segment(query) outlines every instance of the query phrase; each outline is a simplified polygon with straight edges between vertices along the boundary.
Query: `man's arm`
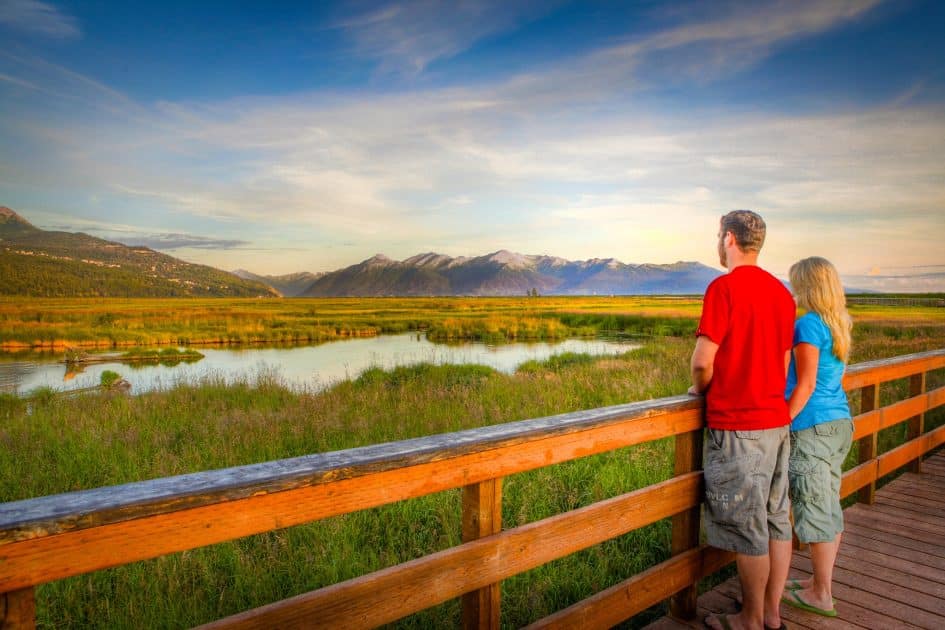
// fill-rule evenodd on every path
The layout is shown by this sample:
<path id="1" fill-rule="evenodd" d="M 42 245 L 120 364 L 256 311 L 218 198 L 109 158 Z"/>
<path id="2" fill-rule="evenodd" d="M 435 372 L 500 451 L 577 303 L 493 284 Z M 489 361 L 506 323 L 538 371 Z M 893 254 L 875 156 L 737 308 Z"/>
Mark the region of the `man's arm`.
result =
<path id="1" fill-rule="evenodd" d="M 714 359 L 719 347 L 720 346 L 706 336 L 701 335 L 697 338 L 696 345 L 691 360 L 691 373 L 692 385 L 687 392 L 692 395 L 700 395 L 705 393 L 713 377 Z"/>

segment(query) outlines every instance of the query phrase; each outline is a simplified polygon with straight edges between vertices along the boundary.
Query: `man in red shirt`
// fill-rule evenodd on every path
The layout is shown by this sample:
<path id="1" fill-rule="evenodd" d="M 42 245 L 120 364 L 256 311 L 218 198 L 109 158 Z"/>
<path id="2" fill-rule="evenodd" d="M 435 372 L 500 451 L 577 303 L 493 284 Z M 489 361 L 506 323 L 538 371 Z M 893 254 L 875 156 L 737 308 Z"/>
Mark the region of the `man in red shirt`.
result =
<path id="1" fill-rule="evenodd" d="M 791 559 L 791 531 L 788 496 L 789 415 L 784 396 L 796 308 L 790 293 L 781 282 L 756 264 L 766 233 L 764 220 L 754 212 L 738 209 L 721 217 L 718 246 L 720 262 L 730 272 L 712 282 L 706 290 L 691 366 L 692 384 L 690 394 L 705 394 L 708 432 L 704 453 L 705 503 L 705 527 L 708 544 L 736 553 L 736 563 L 742 587 L 743 603 L 740 614 L 710 616 L 704 623 L 719 630 L 781 628 L 779 606 Z"/>

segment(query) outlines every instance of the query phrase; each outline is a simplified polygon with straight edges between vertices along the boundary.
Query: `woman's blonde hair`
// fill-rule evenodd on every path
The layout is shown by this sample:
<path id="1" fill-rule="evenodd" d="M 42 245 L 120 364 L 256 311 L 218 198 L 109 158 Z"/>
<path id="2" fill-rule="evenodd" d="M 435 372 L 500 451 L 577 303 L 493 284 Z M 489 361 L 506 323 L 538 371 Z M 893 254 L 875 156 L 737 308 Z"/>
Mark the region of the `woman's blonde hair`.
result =
<path id="1" fill-rule="evenodd" d="M 833 354 L 846 364 L 849 358 L 852 334 L 852 321 L 846 309 L 846 299 L 838 273 L 830 262 L 820 257 L 811 257 L 799 261 L 790 268 L 789 279 L 799 306 L 820 316 L 831 332 L 833 340 Z"/>

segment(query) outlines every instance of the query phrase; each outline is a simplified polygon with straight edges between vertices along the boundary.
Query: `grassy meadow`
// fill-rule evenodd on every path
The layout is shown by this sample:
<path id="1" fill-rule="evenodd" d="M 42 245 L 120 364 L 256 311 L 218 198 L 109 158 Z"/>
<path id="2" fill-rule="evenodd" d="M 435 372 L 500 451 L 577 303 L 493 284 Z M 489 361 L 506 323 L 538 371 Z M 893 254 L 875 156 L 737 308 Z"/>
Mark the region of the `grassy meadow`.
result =
<path id="1" fill-rule="evenodd" d="M 0 298 L 0 348 L 9 351 L 32 349 L 61 349 L 68 346 L 109 348 L 123 346 L 310 343 L 351 337 L 424 330 L 434 341 L 468 340 L 495 341 L 558 339 L 570 336 L 595 334 L 600 330 L 633 330 L 636 325 L 640 334 L 651 334 L 656 326 L 654 318 L 668 322 L 670 327 L 682 321 L 690 323 L 700 313 L 701 301 L 697 298 L 675 297 L 575 297 L 491 298 L 445 297 L 439 298 L 217 299 L 113 299 L 105 300 Z"/>
<path id="2" fill-rule="evenodd" d="M 274 377 L 251 384 L 226 385 L 213 379 L 132 397 L 108 393 L 67 397 L 43 391 L 29 400 L 0 394 L 0 502 L 347 448 L 683 393 L 688 385 L 688 365 L 699 302 L 693 299 L 625 298 L 458 298 L 414 300 L 123 300 L 93 303 L 76 300 L 0 302 L 5 332 L 12 318 L 51 326 L 35 338 L 73 342 L 80 330 L 92 341 L 104 330 L 88 323 L 112 313 L 109 325 L 122 334 L 189 334 L 261 325 L 252 335 L 268 336 L 277 322 L 375 334 L 401 330 L 462 331 L 456 338 L 543 329 L 523 322 L 555 322 L 570 334 L 612 333 L 640 336 L 643 347 L 616 357 L 565 355 L 523 365 L 511 376 L 480 366 L 414 366 L 368 372 L 322 391 L 291 390 Z M 48 584 L 38 588 L 38 621 L 41 627 L 141 627 L 187 627 L 324 586 L 460 543 L 460 492 L 456 490 Z M 672 472 L 672 441 L 664 440 L 505 478 L 503 489 L 503 527 L 511 528 L 666 479 Z M 502 582 L 502 626 L 518 628 L 631 576 L 669 556 L 669 523 L 664 521 Z M 865 306 L 851 309 L 856 320 L 853 362 L 945 347 L 945 309 Z M 458 627 L 460 603 L 451 601 L 393 624 L 403 628 Z M 904 396 L 907 386 L 901 381 L 881 388 L 883 405 Z M 885 449 L 901 440 L 902 428 L 892 428 L 880 436 Z M 941 409 L 926 416 L 930 427 L 945 423 L 945 413 Z M 626 625 L 635 628 L 661 613 L 656 609 Z M 942 370 L 930 375 L 929 388 L 945 384 Z"/>

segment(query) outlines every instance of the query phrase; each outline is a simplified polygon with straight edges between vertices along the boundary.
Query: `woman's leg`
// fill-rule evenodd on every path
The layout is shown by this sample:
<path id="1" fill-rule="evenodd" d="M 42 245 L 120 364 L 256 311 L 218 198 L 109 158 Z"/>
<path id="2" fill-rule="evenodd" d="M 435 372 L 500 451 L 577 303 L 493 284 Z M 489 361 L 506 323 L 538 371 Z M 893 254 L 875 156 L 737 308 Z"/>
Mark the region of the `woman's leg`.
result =
<path id="1" fill-rule="evenodd" d="M 833 572 L 842 534 L 838 533 L 833 541 L 827 542 L 813 542 L 809 544 L 813 570 L 813 577 L 805 583 L 805 587 L 797 591 L 803 601 L 819 608 L 828 609 L 833 609 L 832 582 Z"/>

